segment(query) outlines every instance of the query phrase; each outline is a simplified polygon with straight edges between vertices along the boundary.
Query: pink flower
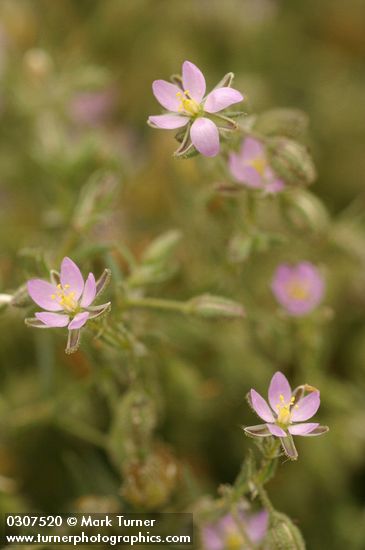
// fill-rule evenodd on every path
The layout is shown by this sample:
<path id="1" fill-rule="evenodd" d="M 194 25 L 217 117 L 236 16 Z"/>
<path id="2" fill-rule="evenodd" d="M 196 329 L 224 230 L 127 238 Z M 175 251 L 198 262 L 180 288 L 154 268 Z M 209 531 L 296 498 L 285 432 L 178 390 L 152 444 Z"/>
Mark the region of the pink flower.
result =
<path id="1" fill-rule="evenodd" d="M 329 428 L 312 422 L 305 422 L 316 413 L 320 405 L 320 392 L 311 386 L 303 385 L 296 388 L 293 392 L 287 379 L 279 370 L 272 377 L 269 388 L 268 397 L 269 403 L 258 393 L 252 388 L 247 397 L 252 408 L 261 419 L 265 421 L 265 424 L 247 427 L 243 429 L 247 434 L 256 437 L 263 437 L 272 436 L 280 438 L 284 452 L 291 460 L 296 460 L 298 456 L 292 437 L 293 435 L 306 436 L 317 436 L 326 433 Z"/>
<path id="2" fill-rule="evenodd" d="M 35 312 L 35 318 L 29 318 L 25 320 L 27 325 L 38 328 L 46 328 L 67 327 L 69 332 L 66 353 L 71 353 L 78 348 L 80 336 L 80 330 L 88 320 L 97 318 L 110 309 L 110 302 L 101 305 L 93 306 L 94 301 L 106 286 L 110 277 L 110 272 L 106 269 L 97 281 L 91 272 L 85 282 L 77 265 L 70 258 L 66 257 L 62 260 L 60 274 L 51 270 L 51 282 L 40 279 L 33 279 L 27 282 L 28 293 L 35 303 L 46 311 Z"/>
<path id="3" fill-rule="evenodd" d="M 269 193 L 276 193 L 283 190 L 285 186 L 284 182 L 278 178 L 268 163 L 264 145 L 258 140 L 247 136 L 244 140 L 238 153 L 231 153 L 229 156 L 228 166 L 232 176 L 237 182 L 252 188 L 262 189 Z"/>
<path id="4" fill-rule="evenodd" d="M 317 268 L 312 264 L 308 262 L 301 262 L 295 266 L 281 265 L 276 270 L 272 283 L 272 290 L 275 296 L 278 301 L 291 316 L 302 316 L 311 312 L 321 301 L 323 297 L 325 287 L 323 278 Z"/>
<path id="5" fill-rule="evenodd" d="M 224 78 L 221 83 L 206 96 L 206 82 L 203 74 L 192 62 L 184 61 L 182 68 L 182 79 L 172 83 L 162 80 L 154 81 L 152 87 L 155 97 L 164 108 L 168 110 L 168 114 L 150 116 L 148 122 L 152 127 L 164 129 L 175 129 L 187 126 L 187 131 L 183 140 L 182 147 L 185 153 L 194 146 L 203 156 L 212 157 L 217 155 L 220 149 L 219 140 L 219 132 L 216 122 L 212 121 L 211 114 L 216 121 L 229 122 L 235 126 L 234 122 L 217 114 L 228 107 L 243 100 L 242 93 L 230 87 L 233 77 L 231 73 Z"/>
<path id="6" fill-rule="evenodd" d="M 96 126 L 104 122 L 111 113 L 115 105 L 116 95 L 114 90 L 109 88 L 104 90 L 94 91 L 85 91 L 76 93 L 69 104 L 69 113 L 72 119 L 77 123 L 81 125 Z"/>
<path id="7" fill-rule="evenodd" d="M 266 534 L 268 526 L 268 514 L 265 509 L 255 514 L 248 515 L 242 510 L 237 510 L 238 520 L 231 514 L 227 514 L 216 522 L 205 525 L 201 531 L 202 546 L 204 550 L 224 550 L 228 548 L 233 548 L 239 550 L 244 550 L 248 548 L 247 542 L 251 545 L 260 543 Z M 245 541 L 242 531 L 247 535 L 249 541 Z"/>

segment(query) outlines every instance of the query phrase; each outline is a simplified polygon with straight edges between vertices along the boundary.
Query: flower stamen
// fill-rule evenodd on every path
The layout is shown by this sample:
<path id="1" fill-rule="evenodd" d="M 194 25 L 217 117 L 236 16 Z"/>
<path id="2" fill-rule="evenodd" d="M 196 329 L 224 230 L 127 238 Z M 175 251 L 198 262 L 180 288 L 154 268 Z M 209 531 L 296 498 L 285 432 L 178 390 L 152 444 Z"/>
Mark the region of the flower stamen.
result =
<path id="1" fill-rule="evenodd" d="M 180 102 L 178 109 L 179 112 L 186 111 L 189 115 L 193 116 L 197 115 L 201 110 L 201 108 L 198 102 L 191 98 L 189 90 L 185 90 L 182 94 L 182 92 L 177 92 L 176 95 L 179 98 Z"/>

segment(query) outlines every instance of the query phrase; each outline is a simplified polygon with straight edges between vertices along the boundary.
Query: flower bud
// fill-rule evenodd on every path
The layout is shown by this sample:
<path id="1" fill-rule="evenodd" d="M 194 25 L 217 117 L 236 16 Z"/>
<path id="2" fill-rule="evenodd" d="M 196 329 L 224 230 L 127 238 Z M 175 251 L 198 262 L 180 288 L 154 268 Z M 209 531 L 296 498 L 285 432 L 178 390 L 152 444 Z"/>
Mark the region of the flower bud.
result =
<path id="1" fill-rule="evenodd" d="M 115 197 L 119 181 L 114 174 L 107 172 L 101 172 L 97 171 L 90 179 L 82 189 L 80 195 L 79 201 L 74 211 L 74 215 L 73 224 L 78 231 L 84 230 L 93 225 L 102 215 L 104 210 L 108 207 L 110 203 Z"/>
<path id="2" fill-rule="evenodd" d="M 291 192 L 282 197 L 286 207 L 285 209 L 285 213 L 289 221 L 300 230 L 310 229 L 321 233 L 327 229 L 329 222 L 329 214 L 320 199 L 305 189 L 293 189 Z"/>
<path id="3" fill-rule="evenodd" d="M 170 230 L 153 240 L 151 244 L 147 248 L 144 253 L 142 259 L 143 263 L 149 263 L 162 262 L 167 260 L 175 250 L 180 241 L 182 237 L 182 233 L 178 230 Z"/>
<path id="4" fill-rule="evenodd" d="M 267 111 L 257 116 L 254 125 L 254 130 L 266 136 L 283 136 L 294 139 L 302 136 L 308 128 L 308 116 L 303 112 L 296 109 L 289 109 L 279 108 Z"/>
<path id="5" fill-rule="evenodd" d="M 306 185 L 310 184 L 316 179 L 316 171 L 312 160 L 306 148 L 302 145 L 290 139 L 283 137 L 277 137 L 275 138 L 270 138 L 267 143 L 267 150 L 270 161 L 270 165 L 278 176 L 284 179 L 287 184 L 295 186 Z"/>
<path id="6" fill-rule="evenodd" d="M 222 297 L 205 294 L 205 295 L 198 296 L 188 301 L 188 312 L 206 318 L 241 318 L 245 316 L 245 311 L 242 305 L 237 302 Z"/>
<path id="7" fill-rule="evenodd" d="M 143 264 L 136 267 L 132 272 L 128 279 L 128 286 L 131 288 L 136 288 L 145 286 L 145 285 L 161 283 L 169 279 L 174 276 L 177 270 L 177 265 L 173 263 L 172 265 L 167 265 L 162 262 L 155 262 L 157 263 Z"/>
<path id="8" fill-rule="evenodd" d="M 305 550 L 305 544 L 299 530 L 287 516 L 275 511 L 271 517 L 271 526 L 266 540 L 269 548 L 273 550 Z"/>
<path id="9" fill-rule="evenodd" d="M 147 448 L 150 443 L 151 437 L 157 421 L 155 405 L 151 398 L 141 389 L 134 389 L 125 394 L 116 407 L 115 414 L 110 433 L 109 448 L 111 456 L 118 468 L 123 466 L 123 464 L 134 460 L 141 448 L 142 444 Z"/>
<path id="10" fill-rule="evenodd" d="M 179 469 L 178 463 L 171 453 L 165 446 L 160 445 L 148 454 L 145 460 L 136 460 L 127 465 L 123 470 L 124 480 L 120 491 L 123 498 L 137 509 L 153 510 L 162 506 L 167 503 L 178 481 Z"/>
<path id="11" fill-rule="evenodd" d="M 12 297 L 11 304 L 16 307 L 20 307 L 20 308 L 29 306 L 32 302 L 29 296 L 26 284 L 18 288 L 15 292 Z"/>

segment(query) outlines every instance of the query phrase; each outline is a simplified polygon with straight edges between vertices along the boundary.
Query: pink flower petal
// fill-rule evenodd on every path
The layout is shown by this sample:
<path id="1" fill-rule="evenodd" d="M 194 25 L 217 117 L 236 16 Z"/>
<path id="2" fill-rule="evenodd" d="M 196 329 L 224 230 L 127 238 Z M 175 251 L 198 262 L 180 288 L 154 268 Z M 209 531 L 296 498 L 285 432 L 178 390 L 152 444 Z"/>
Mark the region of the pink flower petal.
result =
<path id="1" fill-rule="evenodd" d="M 96 283 L 94 275 L 91 273 L 89 273 L 88 277 L 85 283 L 83 294 L 80 303 L 81 307 L 87 307 L 92 303 L 95 298 L 96 294 Z"/>
<path id="2" fill-rule="evenodd" d="M 206 84 L 204 76 L 198 67 L 197 67 L 192 63 L 188 61 L 184 61 L 182 69 L 182 75 L 184 91 L 188 91 L 191 98 L 200 103 L 205 93 L 206 88 Z"/>
<path id="3" fill-rule="evenodd" d="M 276 436 L 277 437 L 287 437 L 287 433 L 281 428 L 275 424 L 267 424 L 267 426 L 272 435 Z"/>
<path id="4" fill-rule="evenodd" d="M 45 309 L 51 311 L 61 311 L 63 308 L 54 297 L 52 300 L 52 296 L 56 296 L 57 289 L 56 286 L 46 281 L 39 279 L 33 279 L 27 282 L 27 286 L 28 292 L 30 296 L 36 304 Z"/>
<path id="5" fill-rule="evenodd" d="M 248 517 L 245 522 L 246 526 L 247 533 L 250 539 L 254 543 L 259 543 L 264 537 L 268 529 L 269 517 L 267 510 L 261 510 L 261 511 Z"/>
<path id="6" fill-rule="evenodd" d="M 250 394 L 250 398 L 251 404 L 257 415 L 267 422 L 274 422 L 274 417 L 271 410 L 269 406 L 263 397 L 257 392 L 253 389 L 251 389 Z"/>
<path id="7" fill-rule="evenodd" d="M 300 423 L 302 424 L 297 424 L 290 426 L 289 425 L 288 431 L 293 435 L 301 435 L 303 436 L 308 434 L 318 427 L 320 423 Z"/>
<path id="8" fill-rule="evenodd" d="M 206 118 L 198 118 L 193 122 L 190 132 L 191 139 L 196 149 L 203 155 L 209 157 L 213 157 L 217 155 L 219 151 L 219 133 L 215 124 L 210 120 Z"/>
<path id="9" fill-rule="evenodd" d="M 82 312 L 75 315 L 75 316 L 68 326 L 68 330 L 73 330 L 81 328 L 87 321 L 89 317 L 89 312 Z"/>
<path id="10" fill-rule="evenodd" d="M 282 191 L 285 187 L 285 185 L 283 181 L 278 179 L 275 179 L 273 180 L 265 186 L 265 189 L 267 193 L 271 194 L 275 194 Z"/>
<path id="11" fill-rule="evenodd" d="M 323 435 L 329 431 L 329 427 L 327 426 L 320 426 L 321 425 L 318 426 L 309 432 L 305 434 L 302 434 L 303 436 L 308 437 L 313 437 Z"/>
<path id="12" fill-rule="evenodd" d="M 243 142 L 241 148 L 240 155 L 243 161 L 247 161 L 252 160 L 256 158 L 266 158 L 265 149 L 262 143 L 256 139 L 251 137 L 247 137 Z"/>
<path id="13" fill-rule="evenodd" d="M 165 115 L 161 115 L 151 116 L 148 118 L 148 122 L 152 125 L 158 128 L 163 129 L 174 129 L 185 126 L 190 119 L 184 116 L 176 115 L 163 114 Z"/>
<path id="14" fill-rule="evenodd" d="M 236 181 L 245 185 L 249 187 L 255 188 L 259 188 L 263 186 L 262 178 L 255 168 L 244 163 L 241 158 L 239 154 L 231 153 L 229 157 L 228 166 L 230 171 L 232 175 Z"/>
<path id="15" fill-rule="evenodd" d="M 285 404 L 290 402 L 292 392 L 288 381 L 284 375 L 278 371 L 273 376 L 270 383 L 268 395 L 270 405 L 275 412 L 277 412 L 277 405 L 281 404 L 281 400 L 280 396 L 282 396 Z"/>
<path id="16" fill-rule="evenodd" d="M 66 285 L 69 285 L 69 291 L 74 293 L 74 299 L 77 300 L 79 299 L 83 291 L 84 287 L 84 281 L 81 273 L 77 265 L 69 258 L 65 257 L 62 262 L 61 267 L 60 278 L 62 286 L 65 288 Z"/>
<path id="17" fill-rule="evenodd" d="M 242 94 L 238 91 L 229 87 L 223 87 L 214 90 L 208 94 L 204 106 L 204 110 L 209 113 L 215 113 L 220 111 L 228 107 L 233 104 L 237 103 L 243 100 Z"/>
<path id="18" fill-rule="evenodd" d="M 295 422 L 300 421 L 304 421 L 312 417 L 317 411 L 320 405 L 320 391 L 315 391 L 306 396 L 298 401 L 296 405 L 292 408 L 291 415 L 291 419 Z"/>
<path id="19" fill-rule="evenodd" d="M 49 327 L 65 327 L 69 323 L 69 319 L 68 315 L 61 314 L 57 313 L 43 312 L 36 312 L 35 317 L 41 321 Z"/>
<path id="20" fill-rule="evenodd" d="M 211 550 L 223 550 L 224 546 L 224 541 L 223 543 L 221 534 L 216 526 L 212 525 L 207 525 L 202 528 L 201 532 L 201 536 L 203 545 L 203 548 Z"/>
<path id="21" fill-rule="evenodd" d="M 181 94 L 183 92 L 177 86 L 169 82 L 162 80 L 155 80 L 152 85 L 153 93 L 158 102 L 166 109 L 174 112 L 178 111 L 180 104 L 180 100 L 177 94 Z"/>
<path id="22" fill-rule="evenodd" d="M 282 265 L 278 267 L 274 275 L 272 286 L 273 292 L 280 305 L 284 307 L 289 314 L 293 316 L 302 316 L 308 314 L 319 304 L 323 297 L 325 286 L 324 281 L 318 269 L 313 265 L 308 262 L 302 262 L 294 266 Z M 298 297 L 290 290 L 296 287 L 302 290 L 302 296 L 299 291 Z"/>

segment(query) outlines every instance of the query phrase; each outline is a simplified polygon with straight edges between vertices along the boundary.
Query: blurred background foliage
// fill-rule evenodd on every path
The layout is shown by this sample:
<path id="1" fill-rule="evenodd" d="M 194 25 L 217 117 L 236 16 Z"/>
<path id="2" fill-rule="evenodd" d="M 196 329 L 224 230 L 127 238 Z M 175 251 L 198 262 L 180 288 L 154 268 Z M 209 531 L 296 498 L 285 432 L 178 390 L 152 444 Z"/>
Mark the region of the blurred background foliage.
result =
<path id="1" fill-rule="evenodd" d="M 1 0 L 0 5 L 0 166 L 0 292 L 13 292 L 31 276 L 46 276 L 45 265 L 55 268 L 66 253 L 80 264 L 85 275 L 90 267 L 99 273 L 106 264 L 114 274 L 110 292 L 115 323 L 122 320 L 141 343 L 138 361 L 85 335 L 80 352 L 66 357 L 62 331 L 35 331 L 23 326 L 24 310 L 11 307 L 0 318 L 1 397 L 0 504 L 2 511 L 114 508 L 115 502 L 137 509 L 185 510 L 207 493 L 214 495 L 219 484 L 232 482 L 251 442 L 244 437 L 239 425 L 253 423 L 244 395 L 253 386 L 263 393 L 273 372 L 280 369 L 296 383 L 319 385 L 322 394 L 321 421 L 332 428 L 326 437 L 298 442 L 300 462 L 283 464 L 268 489 L 276 508 L 290 515 L 302 530 L 310 550 L 363 549 L 365 537 L 365 228 L 364 224 L 365 142 L 364 4 L 362 0 L 276 0 L 61 0 Z M 236 72 L 235 87 L 247 94 L 244 109 L 248 114 L 278 107 L 299 108 L 308 114 L 311 132 L 305 137 L 316 163 L 319 178 L 309 192 L 259 202 L 256 247 L 247 244 L 245 199 L 217 193 L 216 162 L 198 158 L 187 161 L 173 161 L 174 133 L 152 130 L 146 124 L 147 115 L 160 113 L 151 91 L 151 81 L 178 72 L 185 58 L 202 68 L 211 87 L 228 71 Z M 117 293 L 156 237 L 172 229 L 180 232 L 166 266 L 139 270 L 136 285 L 153 297 L 183 300 L 208 292 L 244 303 L 248 319 L 210 322 L 172 312 L 127 308 Z M 329 285 L 324 306 L 302 322 L 294 323 L 281 314 L 270 292 L 270 281 L 277 263 L 306 260 L 319 264 Z"/>

